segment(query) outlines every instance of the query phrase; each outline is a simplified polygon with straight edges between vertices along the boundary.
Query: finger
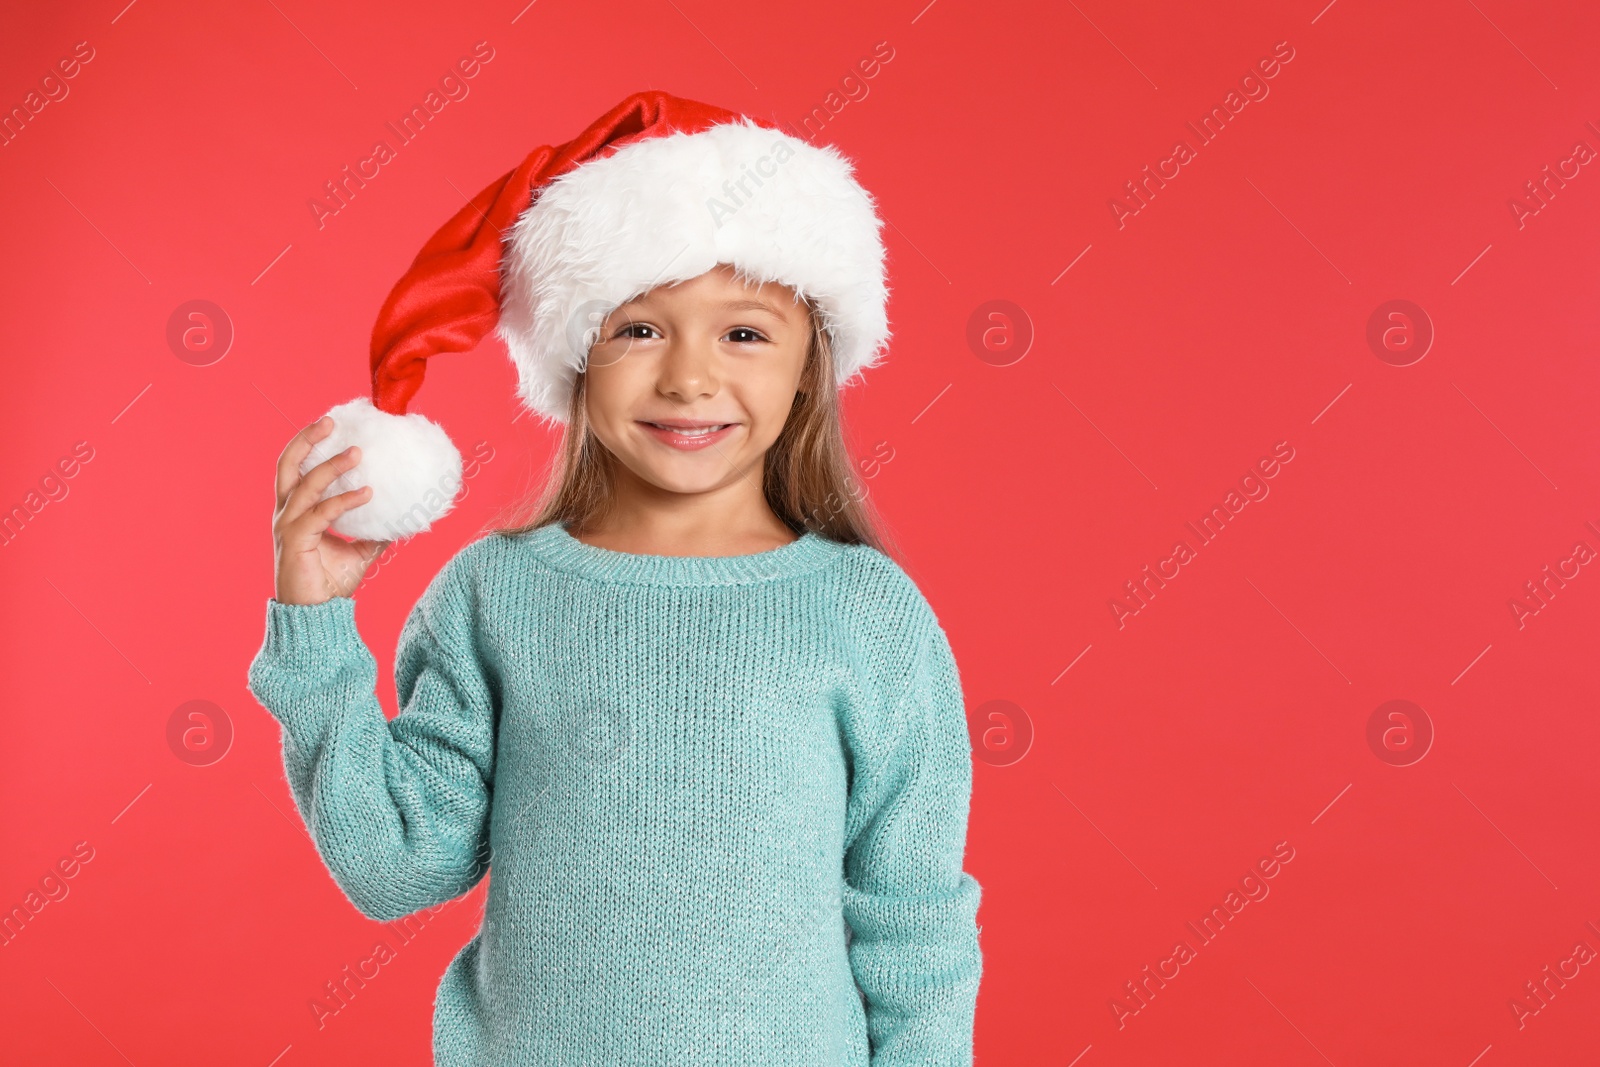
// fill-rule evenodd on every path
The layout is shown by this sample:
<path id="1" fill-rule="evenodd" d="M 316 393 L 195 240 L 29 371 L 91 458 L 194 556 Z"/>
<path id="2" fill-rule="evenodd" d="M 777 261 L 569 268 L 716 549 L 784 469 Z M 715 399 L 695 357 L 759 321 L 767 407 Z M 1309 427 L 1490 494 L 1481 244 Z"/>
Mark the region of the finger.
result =
<path id="1" fill-rule="evenodd" d="M 284 551 L 291 553 L 315 553 L 332 523 L 345 511 L 361 504 L 371 498 L 371 487 L 362 487 L 332 497 L 304 511 L 291 521 L 282 521 L 275 529 L 276 535 Z M 344 502 L 342 507 L 335 502 Z M 321 505 L 336 505 L 327 508 Z"/>
<path id="2" fill-rule="evenodd" d="M 299 466 L 315 443 L 326 437 L 333 430 L 333 420 L 325 415 L 297 433 L 288 443 L 280 455 L 276 468 L 276 505 L 281 508 L 301 476 Z"/>
<path id="3" fill-rule="evenodd" d="M 371 497 L 371 487 L 362 487 L 335 495 L 310 507 L 292 523 L 295 542 L 313 545 L 320 541 L 322 534 L 344 513 L 366 502 Z"/>
<path id="4" fill-rule="evenodd" d="M 282 508 L 282 519 L 293 522 L 315 504 L 326 490 L 339 476 L 358 465 L 361 457 L 359 447 L 353 445 L 314 467 L 303 477 L 290 493 Z"/>

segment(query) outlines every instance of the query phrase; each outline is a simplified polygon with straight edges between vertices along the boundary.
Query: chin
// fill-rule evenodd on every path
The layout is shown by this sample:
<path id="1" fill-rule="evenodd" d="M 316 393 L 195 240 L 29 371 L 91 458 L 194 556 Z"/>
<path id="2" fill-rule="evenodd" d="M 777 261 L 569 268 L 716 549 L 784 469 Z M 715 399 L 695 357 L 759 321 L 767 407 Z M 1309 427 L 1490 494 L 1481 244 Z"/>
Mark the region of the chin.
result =
<path id="1" fill-rule="evenodd" d="M 698 458 L 688 462 L 648 463 L 634 468 L 636 474 L 657 488 L 675 493 L 694 494 L 708 492 L 719 488 L 738 475 L 726 458 L 712 454 L 703 461 Z"/>

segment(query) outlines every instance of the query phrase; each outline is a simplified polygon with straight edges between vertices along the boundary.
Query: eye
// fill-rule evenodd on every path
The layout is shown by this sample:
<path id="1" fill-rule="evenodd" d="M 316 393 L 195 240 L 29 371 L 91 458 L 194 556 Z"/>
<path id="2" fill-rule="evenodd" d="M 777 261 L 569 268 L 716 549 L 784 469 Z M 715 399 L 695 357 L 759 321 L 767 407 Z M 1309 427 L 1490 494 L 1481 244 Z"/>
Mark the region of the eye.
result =
<path id="1" fill-rule="evenodd" d="M 645 339 L 639 334 L 632 331 L 641 330 L 654 331 L 655 327 L 643 322 L 630 322 L 623 326 L 614 336 L 619 338 L 626 336 L 635 339 Z"/>
<path id="2" fill-rule="evenodd" d="M 734 339 L 734 343 L 750 343 L 756 341 L 764 341 L 769 340 L 753 328 L 746 327 L 737 327 L 729 331 L 728 336 Z M 734 335 L 749 335 L 741 338 Z"/>

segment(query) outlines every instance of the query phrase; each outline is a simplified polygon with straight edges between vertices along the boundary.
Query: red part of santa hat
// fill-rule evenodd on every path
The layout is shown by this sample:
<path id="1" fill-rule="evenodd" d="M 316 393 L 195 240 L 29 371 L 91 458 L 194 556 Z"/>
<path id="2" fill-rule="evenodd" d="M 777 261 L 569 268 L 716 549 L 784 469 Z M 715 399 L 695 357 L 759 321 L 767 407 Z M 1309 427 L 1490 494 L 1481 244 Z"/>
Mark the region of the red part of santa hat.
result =
<path id="1" fill-rule="evenodd" d="M 342 515 L 333 529 L 350 537 L 389 540 L 421 532 L 450 509 L 460 484 L 460 457 L 441 429 L 421 416 L 404 414 L 424 379 L 428 360 L 438 353 L 472 351 L 495 328 L 519 372 L 518 394 L 529 411 L 562 422 L 594 328 L 616 307 L 658 285 L 694 278 L 725 262 L 756 282 L 776 281 L 817 302 L 830 333 L 838 385 L 876 363 L 889 336 L 881 223 L 870 195 L 856 182 L 850 162 L 831 147 L 813 145 L 762 121 L 656 90 L 632 94 L 567 144 L 539 147 L 436 231 L 388 296 L 375 323 L 371 347 L 372 403 L 361 399 L 333 409 L 337 430 L 308 457 L 303 470 L 353 443 L 362 445 L 363 460 L 324 495 L 372 484 L 373 500 Z"/>

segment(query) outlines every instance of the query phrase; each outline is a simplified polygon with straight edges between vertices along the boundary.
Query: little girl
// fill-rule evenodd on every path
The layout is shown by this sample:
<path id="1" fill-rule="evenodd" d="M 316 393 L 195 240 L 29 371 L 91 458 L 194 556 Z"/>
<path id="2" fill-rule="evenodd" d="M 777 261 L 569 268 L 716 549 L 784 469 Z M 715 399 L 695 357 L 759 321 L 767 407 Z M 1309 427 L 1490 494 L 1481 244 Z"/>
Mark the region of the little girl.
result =
<path id="1" fill-rule="evenodd" d="M 882 551 L 849 472 L 836 389 L 876 359 L 887 336 L 879 220 L 843 157 L 729 112 L 651 91 L 629 98 L 569 144 L 539 149 L 438 231 L 387 302 L 373 339 L 375 407 L 361 400 L 335 409 L 291 440 L 277 463 L 276 589 L 248 684 L 282 726 L 285 768 L 297 804 L 334 879 L 363 915 L 389 921 L 464 895 L 492 870 L 481 928 L 448 966 L 434 1004 L 434 1056 L 440 1067 L 704 1067 L 939 1067 L 969 1063 L 981 961 L 975 919 L 981 888 L 962 868 L 971 774 L 961 686 L 945 632 L 911 580 Z M 530 522 L 479 537 L 449 560 L 408 615 L 395 656 L 400 715 L 387 720 L 375 696 L 376 663 L 355 628 L 353 591 L 384 542 L 428 528 L 459 487 L 459 457 L 437 426 L 403 410 L 433 353 L 470 350 L 496 321 L 519 370 L 524 403 L 565 427 L 564 447 Z"/>

